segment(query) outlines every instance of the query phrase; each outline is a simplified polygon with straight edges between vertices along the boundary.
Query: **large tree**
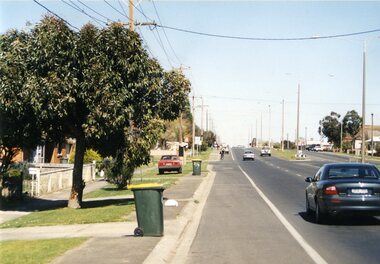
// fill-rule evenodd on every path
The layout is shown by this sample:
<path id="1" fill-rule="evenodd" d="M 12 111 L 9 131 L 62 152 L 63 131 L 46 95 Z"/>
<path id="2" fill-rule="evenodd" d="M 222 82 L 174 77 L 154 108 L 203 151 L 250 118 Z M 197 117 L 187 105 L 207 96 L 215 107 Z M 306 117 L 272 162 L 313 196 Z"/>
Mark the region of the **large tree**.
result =
<path id="1" fill-rule="evenodd" d="M 127 169 L 133 171 L 134 167 L 146 162 L 149 157 L 149 148 L 157 137 L 163 119 L 175 119 L 182 108 L 183 101 L 187 100 L 190 85 L 176 86 L 178 81 L 167 76 L 157 62 L 150 58 L 142 45 L 139 35 L 129 30 L 120 23 L 114 23 L 106 28 L 100 30 L 91 25 L 86 25 L 78 32 L 71 31 L 64 22 L 56 18 L 48 16 L 43 19 L 31 32 L 26 43 L 27 55 L 25 61 L 27 74 L 23 86 L 27 93 L 25 97 L 32 107 L 41 125 L 41 129 L 49 139 L 57 141 L 67 137 L 76 137 L 76 151 L 73 175 L 73 183 L 68 206 L 80 209 L 84 185 L 82 179 L 83 158 L 86 148 L 95 146 L 101 153 L 114 155 L 118 170 Z M 173 91 L 175 96 L 169 96 L 168 91 Z"/>
<path id="2" fill-rule="evenodd" d="M 28 33 L 12 30 L 0 36 L 0 152 L 3 156 L 0 168 L 0 173 L 5 171 L 11 163 L 14 157 L 22 147 L 35 147 L 42 139 L 41 130 L 38 128 L 40 124 L 36 115 L 32 107 L 27 95 L 29 91 L 25 89 L 24 84 L 28 75 L 25 61 L 28 56 L 26 44 L 28 39 Z"/>
<path id="3" fill-rule="evenodd" d="M 322 134 L 327 137 L 328 141 L 332 143 L 336 146 L 339 146 L 340 142 L 341 124 L 339 120 L 340 116 L 341 115 L 335 112 L 331 112 L 329 116 L 325 116 L 323 119 L 319 121 L 320 126 L 319 131 L 320 134 Z"/>
<path id="4" fill-rule="evenodd" d="M 352 110 L 347 112 L 343 119 L 343 130 L 344 132 L 349 134 L 351 137 L 355 137 L 359 132 L 361 128 L 362 124 L 362 119 L 359 115 L 355 110 Z"/>

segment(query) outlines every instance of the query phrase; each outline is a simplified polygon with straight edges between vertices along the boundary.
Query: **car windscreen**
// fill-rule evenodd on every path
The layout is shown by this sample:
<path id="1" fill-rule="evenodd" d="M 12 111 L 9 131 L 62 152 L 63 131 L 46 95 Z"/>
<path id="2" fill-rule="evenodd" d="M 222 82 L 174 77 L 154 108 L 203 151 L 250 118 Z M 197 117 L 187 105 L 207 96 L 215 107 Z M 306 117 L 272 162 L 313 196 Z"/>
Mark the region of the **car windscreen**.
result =
<path id="1" fill-rule="evenodd" d="M 379 179 L 380 176 L 378 170 L 372 167 L 368 166 L 369 167 L 333 167 L 327 170 L 327 178 L 330 179 L 352 179 L 356 178 L 369 179 Z"/>

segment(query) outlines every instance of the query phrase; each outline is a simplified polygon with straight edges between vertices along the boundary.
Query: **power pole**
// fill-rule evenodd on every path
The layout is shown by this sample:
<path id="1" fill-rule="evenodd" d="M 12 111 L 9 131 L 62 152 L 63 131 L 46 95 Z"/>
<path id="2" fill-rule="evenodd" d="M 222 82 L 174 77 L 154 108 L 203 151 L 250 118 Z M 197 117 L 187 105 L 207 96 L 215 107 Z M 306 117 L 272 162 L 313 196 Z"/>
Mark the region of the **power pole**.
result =
<path id="1" fill-rule="evenodd" d="M 180 111 L 179 122 L 179 142 L 181 145 L 183 141 L 182 128 L 182 111 Z"/>
<path id="2" fill-rule="evenodd" d="M 365 94 L 366 86 L 366 42 L 364 42 L 363 59 L 363 78 L 362 97 L 362 136 L 361 155 L 361 163 L 365 163 L 365 119 L 366 112 L 365 114 L 366 92 Z"/>
<path id="3" fill-rule="evenodd" d="M 299 119 L 300 111 L 300 84 L 298 84 L 298 92 L 297 109 L 297 125 L 296 138 L 296 142 L 297 154 L 298 156 L 299 146 L 299 121 L 300 117 Z"/>
<path id="4" fill-rule="evenodd" d="M 281 149 L 283 153 L 284 150 L 284 98 L 282 101 L 282 126 L 281 141 Z"/>
<path id="5" fill-rule="evenodd" d="M 375 114 L 371 113 L 371 155 L 373 158 L 374 152 L 374 146 L 373 131 L 374 133 L 373 128 L 373 115 Z"/>
<path id="6" fill-rule="evenodd" d="M 194 106 L 195 100 L 194 100 L 195 98 L 193 94 L 192 99 L 192 156 L 194 156 L 195 146 L 195 141 L 194 143 L 195 139 L 195 104 Z"/>
<path id="7" fill-rule="evenodd" d="M 268 145 L 269 143 L 269 148 L 271 148 L 271 107 L 269 104 L 269 141 Z"/>
<path id="8" fill-rule="evenodd" d="M 132 31 L 134 31 L 134 0 L 129 0 L 129 29 Z"/>

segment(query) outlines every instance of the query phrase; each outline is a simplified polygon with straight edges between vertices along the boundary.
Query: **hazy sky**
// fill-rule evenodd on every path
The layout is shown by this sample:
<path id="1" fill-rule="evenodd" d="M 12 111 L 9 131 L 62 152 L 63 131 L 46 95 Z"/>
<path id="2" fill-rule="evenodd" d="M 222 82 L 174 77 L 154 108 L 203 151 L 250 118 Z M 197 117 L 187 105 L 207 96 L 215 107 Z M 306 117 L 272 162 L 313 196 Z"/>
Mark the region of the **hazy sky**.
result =
<path id="1" fill-rule="evenodd" d="M 282 109 L 281 101 L 285 100 L 285 136 L 294 141 L 296 126 L 297 100 L 297 87 L 300 83 L 300 136 L 317 139 L 318 120 L 333 111 L 343 114 L 353 109 L 362 114 L 363 60 L 363 45 L 367 42 L 366 85 L 366 123 L 370 124 L 373 112 L 375 126 L 380 124 L 380 2 L 324 1 L 279 1 L 275 2 L 257 1 L 136 1 L 135 19 L 139 22 L 155 21 L 165 26 L 208 34 L 249 38 L 280 39 L 329 36 L 373 30 L 379 30 L 372 33 L 336 38 L 301 40 L 249 40 L 214 37 L 155 27 L 143 26 L 137 28 L 152 56 L 158 59 L 165 69 L 177 68 L 182 65 L 185 73 L 191 81 L 196 104 L 196 120 L 200 127 L 202 96 L 204 107 L 203 128 L 206 128 L 205 113 L 209 113 L 209 129 L 213 128 L 222 141 L 231 145 L 246 144 L 251 136 L 268 140 L 270 135 L 274 142 L 281 139 Z M 77 28 L 90 21 L 99 27 L 104 26 L 99 20 L 127 21 L 124 11 L 128 12 L 127 1 L 81 1 L 84 5 L 77 1 L 39 1 Z M 32 1 L 0 1 L 0 32 L 3 33 L 10 28 L 25 29 L 27 21 L 36 24 L 47 11 Z M 70 4 L 97 18 L 98 22 L 66 4 Z"/>

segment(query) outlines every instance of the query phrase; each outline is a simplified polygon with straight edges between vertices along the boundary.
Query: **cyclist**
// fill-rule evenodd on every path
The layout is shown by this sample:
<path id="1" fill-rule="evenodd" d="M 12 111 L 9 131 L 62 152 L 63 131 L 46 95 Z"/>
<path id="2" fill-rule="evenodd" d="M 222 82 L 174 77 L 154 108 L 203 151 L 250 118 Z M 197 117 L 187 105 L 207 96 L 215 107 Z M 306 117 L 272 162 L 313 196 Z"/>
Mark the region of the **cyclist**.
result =
<path id="1" fill-rule="evenodd" d="M 225 151 L 223 147 L 222 150 L 220 152 L 220 159 L 223 160 L 224 158 L 224 153 Z"/>

